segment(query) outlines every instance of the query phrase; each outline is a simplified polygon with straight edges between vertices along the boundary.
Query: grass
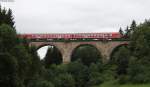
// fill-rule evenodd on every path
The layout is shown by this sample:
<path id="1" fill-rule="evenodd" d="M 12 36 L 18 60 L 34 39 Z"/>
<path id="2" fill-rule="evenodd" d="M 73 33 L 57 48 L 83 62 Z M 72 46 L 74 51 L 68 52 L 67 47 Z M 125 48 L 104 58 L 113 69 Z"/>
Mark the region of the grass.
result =
<path id="1" fill-rule="evenodd" d="M 119 87 L 150 87 L 150 84 L 141 84 L 137 85 L 123 85 Z"/>
<path id="2" fill-rule="evenodd" d="M 150 87 L 150 84 L 139 84 L 135 85 L 137 84 L 132 84 L 120 85 L 116 83 L 112 82 L 109 82 L 105 83 L 99 86 L 94 86 L 97 87 Z"/>

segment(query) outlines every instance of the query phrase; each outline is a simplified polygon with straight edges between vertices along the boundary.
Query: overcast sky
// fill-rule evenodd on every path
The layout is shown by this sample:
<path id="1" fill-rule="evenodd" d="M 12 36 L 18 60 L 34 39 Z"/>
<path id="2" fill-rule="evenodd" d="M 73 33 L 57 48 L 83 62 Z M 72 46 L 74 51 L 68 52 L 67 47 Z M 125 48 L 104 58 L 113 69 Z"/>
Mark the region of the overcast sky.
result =
<path id="1" fill-rule="evenodd" d="M 137 21 L 138 23 L 141 22 L 146 19 L 149 19 L 150 15 L 150 10 L 149 12 L 150 4 L 150 0 L 16 0 L 13 2 L 1 2 L 1 3 L 3 7 L 7 7 L 12 8 L 15 19 L 17 31 L 20 33 L 54 33 L 83 32 L 107 32 L 118 31 L 119 27 L 125 27 L 130 24 L 133 19 Z"/>

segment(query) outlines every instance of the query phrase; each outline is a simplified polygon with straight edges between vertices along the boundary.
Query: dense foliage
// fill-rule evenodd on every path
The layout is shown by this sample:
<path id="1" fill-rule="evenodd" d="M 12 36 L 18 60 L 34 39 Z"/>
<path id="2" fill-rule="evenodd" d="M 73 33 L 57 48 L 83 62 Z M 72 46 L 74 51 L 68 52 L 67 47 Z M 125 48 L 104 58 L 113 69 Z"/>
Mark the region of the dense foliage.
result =
<path id="1" fill-rule="evenodd" d="M 3 10 L 0 5 L 0 25 L 3 24 L 7 24 L 14 29 L 15 28 L 14 23 L 15 23 L 13 19 L 14 19 L 12 14 L 12 10 L 10 9 L 6 10 L 5 7 Z"/>
<path id="2" fill-rule="evenodd" d="M 17 36 L 16 29 L 15 31 L 13 18 L 10 8 L 8 11 L 5 9 L 1 9 L 0 7 L 0 19 L 1 17 L 0 24 L 0 72 L 1 70 L 0 77 L 0 87 L 26 87 L 29 82 L 33 79 L 39 78 L 37 77 L 40 75 L 36 73 L 40 71 L 41 70 L 39 70 L 41 66 L 40 65 L 40 60 L 35 52 L 37 52 L 31 47 L 32 48 L 26 47 L 24 45 L 23 40 L 19 39 Z M 38 66 L 40 67 L 37 67 Z"/>
<path id="3" fill-rule="evenodd" d="M 137 26 L 134 20 L 132 23 L 130 29 L 126 30 L 126 34 L 130 40 L 130 42 L 127 48 L 120 48 L 118 52 L 116 52 L 115 57 L 115 59 L 118 59 L 122 61 L 118 61 L 117 67 L 119 67 L 115 70 L 118 72 L 118 69 L 120 67 L 119 71 L 122 70 L 120 71 L 125 74 L 121 75 L 121 77 L 119 72 L 117 76 L 119 76 L 118 79 L 119 83 L 149 83 L 150 81 L 150 68 L 148 67 L 150 64 L 150 32 L 150 20 L 145 20 L 145 22 Z"/>
<path id="4" fill-rule="evenodd" d="M 48 46 L 47 52 L 45 56 L 43 61 L 46 68 L 47 68 L 52 64 L 61 64 L 62 62 L 62 56 L 59 50 L 54 46 L 50 46 L 49 48 Z"/>

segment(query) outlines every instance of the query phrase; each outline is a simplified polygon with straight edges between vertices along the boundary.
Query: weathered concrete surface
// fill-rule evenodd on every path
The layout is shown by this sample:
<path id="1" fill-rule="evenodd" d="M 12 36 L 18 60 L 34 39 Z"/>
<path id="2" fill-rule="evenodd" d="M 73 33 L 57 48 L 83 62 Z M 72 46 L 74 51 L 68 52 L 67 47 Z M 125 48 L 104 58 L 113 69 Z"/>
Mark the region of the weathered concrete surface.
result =
<path id="1" fill-rule="evenodd" d="M 63 63 L 67 63 L 71 61 L 71 56 L 75 48 L 76 48 L 81 45 L 85 45 L 86 44 L 91 45 L 95 47 L 96 47 L 103 57 L 103 61 L 108 61 L 110 59 L 110 55 L 114 49 L 118 46 L 126 44 L 128 44 L 128 41 L 109 41 L 105 42 L 99 41 L 92 41 L 88 42 L 89 41 L 85 42 L 30 42 L 29 45 L 32 46 L 32 45 L 37 47 L 38 48 L 43 47 L 41 46 L 51 45 L 55 46 L 61 53 L 63 58 Z"/>

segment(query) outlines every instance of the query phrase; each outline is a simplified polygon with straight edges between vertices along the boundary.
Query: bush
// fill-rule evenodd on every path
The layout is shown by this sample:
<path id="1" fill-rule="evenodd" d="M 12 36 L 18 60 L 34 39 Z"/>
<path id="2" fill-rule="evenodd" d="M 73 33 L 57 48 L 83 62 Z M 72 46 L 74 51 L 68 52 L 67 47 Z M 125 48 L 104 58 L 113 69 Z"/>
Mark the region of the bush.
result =
<path id="1" fill-rule="evenodd" d="M 69 64 L 68 65 L 68 73 L 71 73 L 74 78 L 76 83 L 76 87 L 88 87 L 87 83 L 88 85 L 89 75 L 88 67 L 82 64 L 81 61 L 76 61 L 74 62 L 73 62 Z"/>
<path id="2" fill-rule="evenodd" d="M 66 74 L 68 73 L 64 74 L 61 74 L 54 78 L 54 83 L 56 87 L 75 87 L 75 81 L 71 74 Z"/>
<path id="3" fill-rule="evenodd" d="M 35 80 L 31 82 L 28 86 L 29 87 L 55 87 L 50 81 L 42 80 Z"/>
<path id="4" fill-rule="evenodd" d="M 16 59 L 8 53 L 0 53 L 0 87 L 19 87 L 20 80 L 19 82 L 18 80 L 18 76 L 17 69 L 18 67 Z"/>
<path id="5" fill-rule="evenodd" d="M 98 64 L 96 64 L 92 63 L 89 68 L 89 79 L 88 84 L 91 86 L 97 85 L 101 84 L 104 80 L 103 79 L 102 71 L 99 71 L 99 67 Z"/>

